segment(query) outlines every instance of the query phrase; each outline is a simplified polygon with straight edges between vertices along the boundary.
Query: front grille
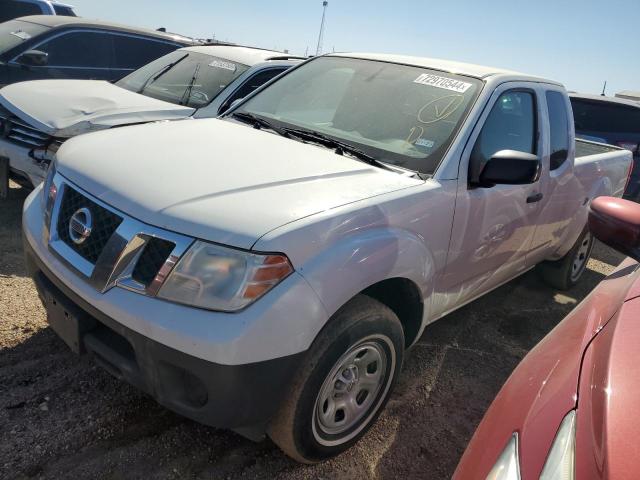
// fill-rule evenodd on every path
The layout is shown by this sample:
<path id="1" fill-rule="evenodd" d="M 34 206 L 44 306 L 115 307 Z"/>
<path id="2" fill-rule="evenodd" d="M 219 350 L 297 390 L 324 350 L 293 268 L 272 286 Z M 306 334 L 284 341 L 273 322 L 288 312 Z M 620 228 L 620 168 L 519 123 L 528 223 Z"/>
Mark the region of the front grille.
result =
<path id="1" fill-rule="evenodd" d="M 61 240 L 85 259 L 93 264 L 95 264 L 108 241 L 116 230 L 122 221 L 121 217 L 90 200 L 67 184 L 64 189 L 57 224 L 58 235 Z M 76 244 L 70 237 L 69 226 L 71 218 L 80 208 L 86 208 L 91 212 L 92 222 L 91 234 L 80 244 Z"/>
<path id="2" fill-rule="evenodd" d="M 146 244 L 132 273 L 132 279 L 148 287 L 156 276 L 163 265 L 175 247 L 175 243 L 158 238 L 153 237 Z"/>
<path id="3" fill-rule="evenodd" d="M 54 139 L 49 135 L 30 126 L 25 122 L 21 120 L 4 109 L 0 109 L 0 134 L 4 134 L 6 139 L 19 145 L 34 148 L 44 148 Z M 8 127 L 4 126 L 8 123 Z"/>

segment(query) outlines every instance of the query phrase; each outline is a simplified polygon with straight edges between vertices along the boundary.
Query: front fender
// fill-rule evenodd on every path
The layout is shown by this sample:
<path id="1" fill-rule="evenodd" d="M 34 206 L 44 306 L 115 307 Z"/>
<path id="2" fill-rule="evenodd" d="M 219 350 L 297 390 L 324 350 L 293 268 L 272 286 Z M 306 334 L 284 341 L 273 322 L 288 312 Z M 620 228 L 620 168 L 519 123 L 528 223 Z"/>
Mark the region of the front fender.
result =
<path id="1" fill-rule="evenodd" d="M 426 319 L 430 305 L 423 299 L 430 299 L 433 288 L 433 281 L 436 269 L 434 257 L 420 237 L 408 231 L 386 227 L 372 229 L 347 237 L 316 255 L 298 269 L 300 273 L 316 292 L 328 313 L 332 315 L 342 306 L 361 291 L 381 281 L 394 278 L 403 278 L 412 281 L 419 288 L 424 304 L 424 314 Z"/>

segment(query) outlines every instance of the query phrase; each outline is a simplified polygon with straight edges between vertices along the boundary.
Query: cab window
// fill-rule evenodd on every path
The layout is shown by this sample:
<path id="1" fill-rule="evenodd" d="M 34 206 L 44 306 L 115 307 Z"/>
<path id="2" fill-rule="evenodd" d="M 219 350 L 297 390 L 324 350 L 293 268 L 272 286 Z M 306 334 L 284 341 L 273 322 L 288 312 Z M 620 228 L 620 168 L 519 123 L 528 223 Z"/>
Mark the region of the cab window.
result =
<path id="1" fill-rule="evenodd" d="M 547 91 L 546 94 L 550 126 L 550 169 L 554 170 L 558 168 L 568 159 L 569 147 L 569 120 L 567 112 L 567 104 L 562 93 L 555 91 Z"/>
<path id="2" fill-rule="evenodd" d="M 498 152 L 502 150 L 513 150 L 526 153 L 537 154 L 537 119 L 534 93 L 530 91 L 512 90 L 502 94 L 495 103 L 485 122 L 472 150 L 469 166 L 469 176 L 470 180 L 477 179 L 484 164 Z"/>

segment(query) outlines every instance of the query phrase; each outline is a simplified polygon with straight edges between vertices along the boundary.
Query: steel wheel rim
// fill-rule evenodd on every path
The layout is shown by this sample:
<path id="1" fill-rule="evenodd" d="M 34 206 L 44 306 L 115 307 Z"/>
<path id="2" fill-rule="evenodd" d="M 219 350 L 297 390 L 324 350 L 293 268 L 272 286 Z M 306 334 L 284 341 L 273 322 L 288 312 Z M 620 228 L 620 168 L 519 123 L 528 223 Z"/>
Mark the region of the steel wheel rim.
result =
<path id="1" fill-rule="evenodd" d="M 313 424 L 315 437 L 324 444 L 335 444 L 344 442 L 356 435 L 367 424 L 367 420 L 376 412 L 384 396 L 379 393 L 384 389 L 385 395 L 393 377 L 393 371 L 388 374 L 388 366 L 395 367 L 395 357 L 390 340 L 385 337 L 378 337 L 391 347 L 390 354 L 376 337 L 369 337 L 358 342 L 339 358 L 324 380 L 315 402 Z M 317 433 L 327 436 L 338 436 L 345 433 L 345 438 L 335 441 L 323 441 Z"/>
<path id="2" fill-rule="evenodd" d="M 586 266 L 590 251 L 592 242 L 592 235 L 588 232 L 583 238 L 573 260 L 572 266 L 571 279 L 575 281 L 582 273 Z"/>

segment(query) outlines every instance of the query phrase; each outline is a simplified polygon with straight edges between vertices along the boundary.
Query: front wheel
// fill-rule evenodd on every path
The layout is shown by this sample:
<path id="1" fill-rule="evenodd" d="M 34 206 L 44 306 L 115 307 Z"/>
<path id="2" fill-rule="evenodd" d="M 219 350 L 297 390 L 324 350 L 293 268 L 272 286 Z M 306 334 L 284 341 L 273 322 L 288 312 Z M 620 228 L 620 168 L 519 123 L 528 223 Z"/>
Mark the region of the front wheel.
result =
<path id="1" fill-rule="evenodd" d="M 562 290 L 566 290 L 577 284 L 586 269 L 594 244 L 594 237 L 589 231 L 585 229 L 572 248 L 564 257 L 559 260 L 552 262 L 545 262 L 539 265 L 538 269 L 543 279 L 552 287 Z"/>
<path id="2" fill-rule="evenodd" d="M 359 295 L 339 310 L 316 339 L 309 350 L 304 364 L 299 370 L 283 405 L 268 427 L 269 436 L 290 457 L 304 463 L 314 463 L 334 456 L 350 447 L 360 439 L 375 421 L 386 403 L 400 371 L 403 358 L 404 340 L 402 327 L 396 315 L 386 306 L 367 296 Z"/>

